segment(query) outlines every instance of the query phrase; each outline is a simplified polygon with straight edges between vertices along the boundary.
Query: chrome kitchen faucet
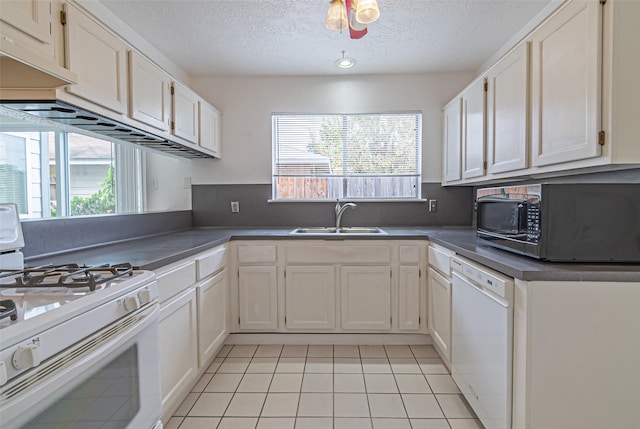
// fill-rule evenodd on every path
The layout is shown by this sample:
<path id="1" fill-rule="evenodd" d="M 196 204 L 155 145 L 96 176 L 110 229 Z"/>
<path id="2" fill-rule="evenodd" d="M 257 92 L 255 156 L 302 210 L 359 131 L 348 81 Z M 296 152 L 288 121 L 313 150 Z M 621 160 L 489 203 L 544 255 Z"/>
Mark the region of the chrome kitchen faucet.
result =
<path id="1" fill-rule="evenodd" d="M 344 212 L 347 208 L 352 207 L 350 208 L 355 208 L 357 205 L 354 203 L 349 202 L 344 204 L 341 206 L 339 201 L 338 199 L 335 207 L 336 221 L 335 227 L 337 232 L 341 227 L 340 225 L 341 223 L 341 219 Z"/>

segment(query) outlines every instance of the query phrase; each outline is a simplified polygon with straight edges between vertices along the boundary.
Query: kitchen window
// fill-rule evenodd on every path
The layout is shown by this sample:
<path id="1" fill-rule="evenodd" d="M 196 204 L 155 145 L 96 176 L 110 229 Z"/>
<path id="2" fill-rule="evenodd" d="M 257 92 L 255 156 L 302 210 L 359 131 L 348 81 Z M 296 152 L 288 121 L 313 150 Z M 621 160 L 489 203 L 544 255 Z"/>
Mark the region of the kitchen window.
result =
<path id="1" fill-rule="evenodd" d="M 48 130 L 23 125 L 19 126 L 3 126 L 0 136 L 0 203 L 17 203 L 21 218 L 40 218 L 134 212 L 141 211 L 141 196 L 135 189 L 141 189 L 141 168 L 140 151 L 134 148 L 86 135 L 63 130 Z"/>
<path id="2" fill-rule="evenodd" d="M 418 112 L 385 114 L 272 114 L 273 166 L 273 200 L 394 199 L 419 199 L 421 179 L 421 127 L 422 115 Z"/>

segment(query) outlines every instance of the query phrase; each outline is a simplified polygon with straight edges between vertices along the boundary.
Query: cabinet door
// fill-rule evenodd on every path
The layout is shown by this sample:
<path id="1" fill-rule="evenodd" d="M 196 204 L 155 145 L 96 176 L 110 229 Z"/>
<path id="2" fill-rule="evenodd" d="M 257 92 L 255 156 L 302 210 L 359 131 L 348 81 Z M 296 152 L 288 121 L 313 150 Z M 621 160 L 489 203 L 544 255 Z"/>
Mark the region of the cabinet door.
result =
<path id="1" fill-rule="evenodd" d="M 428 329 L 435 347 L 441 352 L 441 356 L 446 362 L 450 362 L 451 352 L 450 346 L 451 342 L 451 281 L 438 273 L 434 269 L 430 268 L 428 270 Z"/>
<path id="2" fill-rule="evenodd" d="M 443 182 L 449 182 L 461 179 L 461 109 L 462 103 L 461 98 L 458 98 L 445 107 L 443 114 L 444 119 L 443 128 L 444 139 L 443 146 Z"/>
<path id="3" fill-rule="evenodd" d="M 376 330 L 388 330 L 391 326 L 391 271 L 389 266 L 342 266 L 341 271 L 341 315 L 342 321 L 341 325 L 343 329 Z"/>
<path id="4" fill-rule="evenodd" d="M 186 87 L 178 82 L 173 82 L 173 98 L 172 115 L 173 113 L 172 133 L 176 136 L 184 139 L 195 144 L 198 142 L 198 96 Z"/>
<path id="5" fill-rule="evenodd" d="M 220 112 L 212 106 L 202 101 L 199 101 L 199 145 L 203 148 L 213 153 L 216 157 L 221 158 L 221 119 Z"/>
<path id="6" fill-rule="evenodd" d="M 161 307 L 159 320 L 160 364 L 163 409 L 172 408 L 167 404 L 178 405 L 196 375 L 198 367 L 196 293 L 195 289 L 191 288 Z"/>
<path id="7" fill-rule="evenodd" d="M 127 107 L 127 85 L 126 80 L 127 70 L 126 63 L 127 45 L 108 30 L 71 5 L 67 5 L 66 44 L 67 66 L 71 71 L 77 73 L 78 83 L 65 88 L 70 93 L 118 113 L 126 113 Z"/>
<path id="8" fill-rule="evenodd" d="M 55 57 L 55 42 L 52 27 L 52 0 L 1 0 L 0 31 L 3 37 L 3 42 L 7 42 L 51 59 Z"/>
<path id="9" fill-rule="evenodd" d="M 197 286 L 198 322 L 198 343 L 199 367 L 207 365 L 224 342 L 227 335 L 227 291 L 226 270 L 219 273 Z"/>
<path id="10" fill-rule="evenodd" d="M 601 42 L 600 13 L 601 5 L 596 1 L 575 1 L 569 3 L 548 21 L 532 34 L 532 166 L 541 166 L 599 156 L 601 150 L 598 141 L 598 135 L 600 128 L 600 79 L 601 61 L 599 49 Z"/>
<path id="11" fill-rule="evenodd" d="M 129 57 L 129 79 L 130 117 L 146 124 L 164 131 L 169 131 L 170 125 L 170 92 L 171 78 L 167 73 L 137 52 L 131 51 Z"/>
<path id="12" fill-rule="evenodd" d="M 335 329 L 335 296 L 336 292 L 335 267 L 331 266 L 286 266 L 285 292 L 286 308 L 286 327 L 292 329 Z"/>
<path id="13" fill-rule="evenodd" d="M 485 113 L 486 101 L 485 80 L 481 79 L 474 84 L 464 93 L 462 98 L 463 108 L 463 178 L 466 179 L 485 175 Z"/>
<path id="14" fill-rule="evenodd" d="M 487 133 L 488 137 L 488 168 L 490 173 L 498 173 L 527 168 L 528 134 L 527 124 L 529 75 L 529 43 L 524 43 L 502 59 L 487 72 L 488 82 L 487 111 L 488 115 Z"/>
<path id="15" fill-rule="evenodd" d="M 398 293 L 399 305 L 399 328 L 406 330 L 418 330 L 420 325 L 420 269 L 416 266 L 399 266 L 399 289 Z"/>
<path id="16" fill-rule="evenodd" d="M 266 330 L 272 330 L 277 329 L 277 278 L 275 266 L 245 266 L 239 268 L 239 297 L 240 325 L 241 329 Z"/>

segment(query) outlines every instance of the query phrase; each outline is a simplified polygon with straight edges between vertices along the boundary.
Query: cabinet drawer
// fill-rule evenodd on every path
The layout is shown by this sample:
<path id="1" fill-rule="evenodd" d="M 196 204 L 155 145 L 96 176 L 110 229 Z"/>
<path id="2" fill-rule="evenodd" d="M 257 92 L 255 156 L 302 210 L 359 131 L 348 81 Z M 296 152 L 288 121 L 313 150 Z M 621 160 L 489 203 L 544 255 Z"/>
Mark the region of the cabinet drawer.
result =
<path id="1" fill-rule="evenodd" d="M 220 246 L 212 251 L 201 256 L 196 259 L 197 277 L 198 281 L 202 280 L 207 277 L 225 267 L 226 253 L 226 246 Z"/>
<path id="2" fill-rule="evenodd" d="M 420 259 L 420 250 L 419 246 L 401 245 L 399 248 L 399 262 L 402 264 L 418 264 Z"/>
<path id="3" fill-rule="evenodd" d="M 276 245 L 265 245 L 263 246 L 238 246 L 238 261 L 240 264 L 249 263 L 271 263 L 276 262 Z"/>
<path id="4" fill-rule="evenodd" d="M 435 268 L 443 274 L 449 277 L 451 276 L 451 259 L 455 254 L 455 252 L 450 251 L 447 249 L 442 248 L 431 245 L 428 249 L 428 259 L 429 265 Z"/>
<path id="5" fill-rule="evenodd" d="M 196 265 L 195 261 L 190 261 L 164 272 L 157 273 L 157 281 L 159 288 L 159 300 L 161 303 L 176 294 L 192 285 L 196 282 Z"/>
<path id="6" fill-rule="evenodd" d="M 288 247 L 284 250 L 287 263 L 363 263 L 371 264 L 391 262 L 391 246 L 381 246 L 367 245 L 365 246 L 324 246 L 302 247 Z"/>

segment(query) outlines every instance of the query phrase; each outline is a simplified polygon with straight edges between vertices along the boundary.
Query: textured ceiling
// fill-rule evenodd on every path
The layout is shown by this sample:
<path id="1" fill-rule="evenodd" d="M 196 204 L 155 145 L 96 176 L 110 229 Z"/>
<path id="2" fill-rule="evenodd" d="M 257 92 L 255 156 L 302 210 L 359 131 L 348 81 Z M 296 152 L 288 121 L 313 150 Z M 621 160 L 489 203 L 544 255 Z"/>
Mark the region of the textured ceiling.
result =
<path id="1" fill-rule="evenodd" d="M 380 19 L 369 26 L 368 35 L 359 40 L 351 40 L 346 32 L 329 31 L 324 26 L 329 0 L 100 0 L 104 5 L 190 75 L 322 75 L 352 73 L 363 74 L 473 71 L 492 55 L 547 4 L 550 0 L 378 0 L 381 13 Z M 359 61 L 355 67 L 346 71 L 335 68 L 334 62 L 343 52 Z"/>

